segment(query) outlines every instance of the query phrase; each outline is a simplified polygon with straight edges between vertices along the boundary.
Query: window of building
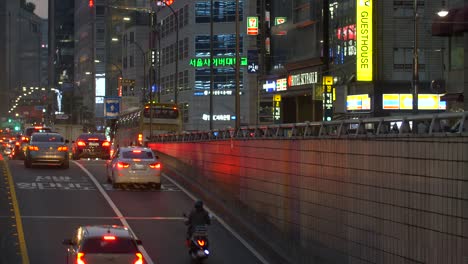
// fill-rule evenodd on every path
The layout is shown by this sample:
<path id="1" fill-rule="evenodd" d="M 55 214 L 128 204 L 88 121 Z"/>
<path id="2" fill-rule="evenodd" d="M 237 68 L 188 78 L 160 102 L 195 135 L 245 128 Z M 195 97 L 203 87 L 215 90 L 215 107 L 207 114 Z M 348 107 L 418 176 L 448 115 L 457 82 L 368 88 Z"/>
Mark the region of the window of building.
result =
<path id="1" fill-rule="evenodd" d="M 214 70 L 214 88 L 212 89 L 219 90 L 235 90 L 235 70 L 232 68 L 218 68 Z M 210 68 L 206 69 L 195 69 L 195 90 L 210 90 Z M 240 88 L 243 89 L 243 73 L 241 70 L 240 75 Z"/>
<path id="2" fill-rule="evenodd" d="M 130 68 L 134 67 L 134 56 L 132 55 L 130 55 L 129 60 L 129 66 Z"/>
<path id="3" fill-rule="evenodd" d="M 464 67 L 465 54 L 464 53 L 464 38 L 463 34 L 459 35 L 456 35 L 451 37 L 450 44 L 450 70 L 462 70 Z"/>
<path id="4" fill-rule="evenodd" d="M 97 5 L 99 6 L 96 6 L 96 16 L 104 16 L 105 14 L 105 7 L 101 5 Z"/>
<path id="5" fill-rule="evenodd" d="M 185 5 L 183 9 L 184 9 L 184 20 L 183 22 L 184 26 L 188 25 L 189 17 L 188 9 L 188 5 Z"/>
<path id="6" fill-rule="evenodd" d="M 188 58 L 189 45 L 188 38 L 186 38 L 184 39 L 184 43 L 183 47 L 184 45 L 183 52 L 183 58 Z"/>
<path id="7" fill-rule="evenodd" d="M 38 31 L 38 25 L 34 23 L 31 22 L 30 24 L 30 28 L 33 33 L 37 33 Z"/>
<path id="8" fill-rule="evenodd" d="M 170 59 L 169 63 L 173 63 L 175 60 L 175 44 L 171 44 L 169 48 L 170 51 L 169 52 Z"/>
<path id="9" fill-rule="evenodd" d="M 236 1 L 230 1 L 226 0 L 224 1 L 214 1 L 214 22 L 235 22 L 236 10 Z M 196 23 L 209 23 L 210 19 L 211 5 L 209 0 L 199 1 L 195 4 L 195 18 Z M 243 19 L 243 6 L 244 0 L 239 0 L 239 20 L 242 21 Z"/>
<path id="10" fill-rule="evenodd" d="M 413 17 L 414 14 L 413 9 L 414 4 L 414 0 L 394 0 L 393 3 L 394 17 Z M 417 0 L 418 11 L 418 15 L 423 15 L 424 11 L 424 0 Z"/>
<path id="11" fill-rule="evenodd" d="M 222 34 L 213 36 L 213 44 L 214 56 L 235 56 L 236 44 L 236 39 L 235 34 Z M 196 57 L 206 57 L 210 56 L 210 35 L 200 35 L 196 36 L 195 45 L 195 51 Z M 242 53 L 243 43 L 243 38 L 244 37 L 240 36 L 240 53 Z"/>
<path id="12" fill-rule="evenodd" d="M 132 43 L 134 43 L 135 38 L 134 37 L 134 32 L 130 32 L 129 42 Z"/>
<path id="13" fill-rule="evenodd" d="M 127 34 L 123 34 L 123 41 L 122 39 L 123 43 L 124 48 L 128 47 L 127 46 Z"/>
<path id="14" fill-rule="evenodd" d="M 123 60 L 123 68 L 127 68 L 127 57 L 124 57 Z"/>
<path id="15" fill-rule="evenodd" d="M 413 67 L 413 48 L 394 48 L 394 60 L 393 69 L 396 71 L 412 71 Z M 424 71 L 425 69 L 425 53 L 423 49 L 419 49 L 421 50 L 418 50 L 418 57 L 419 71 Z"/>
<path id="16" fill-rule="evenodd" d="M 179 40 L 178 48 L 178 52 L 179 60 L 181 60 L 185 57 L 183 57 L 184 53 L 184 40 Z"/>
<path id="17" fill-rule="evenodd" d="M 188 70 L 186 70 L 184 71 L 183 82 L 183 90 L 191 90 L 191 87 L 189 86 L 188 75 Z"/>

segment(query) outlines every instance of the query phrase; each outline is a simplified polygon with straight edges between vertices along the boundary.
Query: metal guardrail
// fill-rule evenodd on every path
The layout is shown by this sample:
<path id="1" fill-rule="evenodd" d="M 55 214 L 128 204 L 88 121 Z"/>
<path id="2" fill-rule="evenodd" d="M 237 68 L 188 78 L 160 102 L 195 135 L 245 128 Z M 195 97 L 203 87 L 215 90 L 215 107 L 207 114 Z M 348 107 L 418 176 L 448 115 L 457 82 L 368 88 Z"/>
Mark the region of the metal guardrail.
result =
<path id="1" fill-rule="evenodd" d="M 445 134 L 463 135 L 468 131 L 468 112 L 457 112 L 453 113 L 445 113 L 391 117 L 379 117 L 359 119 L 352 119 L 323 122 L 312 122 L 258 126 L 245 126 L 238 129 L 237 131 L 233 128 L 220 129 L 208 131 L 200 131 L 184 132 L 176 134 L 162 134 L 153 136 L 150 141 L 155 142 L 185 142 L 218 140 L 239 139 L 300 139 L 323 138 L 379 137 L 398 136 L 427 136 Z"/>

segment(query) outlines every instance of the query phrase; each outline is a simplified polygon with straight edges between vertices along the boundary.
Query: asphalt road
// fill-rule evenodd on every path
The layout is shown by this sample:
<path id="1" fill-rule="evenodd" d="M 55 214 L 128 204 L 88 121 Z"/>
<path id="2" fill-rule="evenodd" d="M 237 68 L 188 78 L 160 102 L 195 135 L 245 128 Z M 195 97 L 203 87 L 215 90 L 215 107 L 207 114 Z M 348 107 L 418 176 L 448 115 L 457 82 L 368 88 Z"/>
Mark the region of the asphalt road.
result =
<path id="1" fill-rule="evenodd" d="M 82 160 L 70 163 L 70 169 L 66 170 L 58 168 L 40 167 L 25 169 L 22 161 L 11 160 L 3 163 L 8 165 L 10 171 L 3 170 L 4 178 L 0 182 L 0 190 L 7 190 L 0 193 L 0 235 L 2 252 L 8 252 L 5 257 L 8 264 L 21 263 L 21 259 L 26 260 L 33 264 L 65 263 L 66 259 L 65 247 L 61 243 L 63 239 L 71 237 L 75 229 L 80 225 L 111 224 L 127 224 L 143 243 L 143 253 L 147 253 L 147 263 L 177 264 L 178 263 L 191 263 L 184 242 L 186 230 L 182 216 L 183 211 L 187 212 L 193 207 L 193 200 L 173 182 L 164 176 L 162 180 L 162 190 L 155 190 L 135 187 L 116 190 L 106 183 L 105 172 L 105 160 Z M 245 245 L 223 226 L 220 219 L 209 228 L 212 254 L 206 263 L 228 264 L 251 263 L 263 263 Z M 8 201 L 17 202 L 21 221 L 18 227 L 15 223 L 13 203 Z M 9 173 L 16 193 L 16 198 L 12 198 L 8 189 L 8 175 Z M 23 244 L 28 256 L 21 255 L 21 244 Z M 25 243 L 21 243 L 22 230 L 24 230 Z"/>

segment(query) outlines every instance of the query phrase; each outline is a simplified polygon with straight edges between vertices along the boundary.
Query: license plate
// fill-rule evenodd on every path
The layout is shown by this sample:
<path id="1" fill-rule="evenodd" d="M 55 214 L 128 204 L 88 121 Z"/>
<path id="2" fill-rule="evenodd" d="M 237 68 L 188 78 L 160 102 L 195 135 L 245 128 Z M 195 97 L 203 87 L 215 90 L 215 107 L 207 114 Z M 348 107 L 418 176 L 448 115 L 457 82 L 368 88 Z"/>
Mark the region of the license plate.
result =
<path id="1" fill-rule="evenodd" d="M 144 170 L 145 169 L 145 165 L 141 164 L 136 164 L 133 166 L 134 170 Z"/>
<path id="2" fill-rule="evenodd" d="M 99 146 L 99 143 L 90 142 L 89 145 L 90 146 Z"/>

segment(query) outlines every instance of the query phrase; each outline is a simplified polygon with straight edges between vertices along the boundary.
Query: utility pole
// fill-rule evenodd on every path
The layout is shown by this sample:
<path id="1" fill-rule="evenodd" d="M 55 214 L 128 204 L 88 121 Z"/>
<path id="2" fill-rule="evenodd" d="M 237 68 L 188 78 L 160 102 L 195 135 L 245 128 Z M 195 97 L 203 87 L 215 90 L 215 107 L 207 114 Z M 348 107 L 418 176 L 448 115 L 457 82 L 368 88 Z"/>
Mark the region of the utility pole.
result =
<path id="1" fill-rule="evenodd" d="M 210 83 L 209 104 L 209 117 L 210 115 L 209 124 L 209 129 L 213 131 L 213 116 L 214 112 L 213 105 L 214 81 L 214 67 L 213 62 L 214 56 L 213 52 L 214 48 L 213 42 L 214 34 L 213 30 L 214 28 L 214 2 L 215 1 L 211 0 L 210 7 L 211 7 L 210 14 Z"/>
<path id="2" fill-rule="evenodd" d="M 413 114 L 417 114 L 418 112 L 418 97 L 419 75 L 419 64 L 418 66 L 419 61 L 418 56 L 418 25 L 417 0 L 414 0 L 413 10 L 414 28 L 414 36 L 413 41 L 414 39 L 413 54 L 413 72 L 412 77 L 413 91 L 412 89 L 413 97 Z M 413 123 L 413 129 L 415 129 L 415 123 Z"/>
<path id="3" fill-rule="evenodd" d="M 46 110 L 47 110 L 45 122 L 50 122 L 52 118 L 53 100 L 54 94 L 51 90 L 55 85 L 55 68 L 54 64 L 55 44 L 55 0 L 48 0 L 48 89 L 46 89 L 47 99 L 47 103 Z"/>
<path id="4" fill-rule="evenodd" d="M 235 64 L 236 62 L 235 75 L 236 75 L 235 82 L 236 89 L 235 96 L 235 125 L 236 133 L 238 132 L 237 131 L 240 127 L 240 58 L 239 54 L 240 50 L 240 41 L 239 14 L 239 0 L 236 0 L 236 11 L 235 20 L 236 42 L 236 55 Z"/>

